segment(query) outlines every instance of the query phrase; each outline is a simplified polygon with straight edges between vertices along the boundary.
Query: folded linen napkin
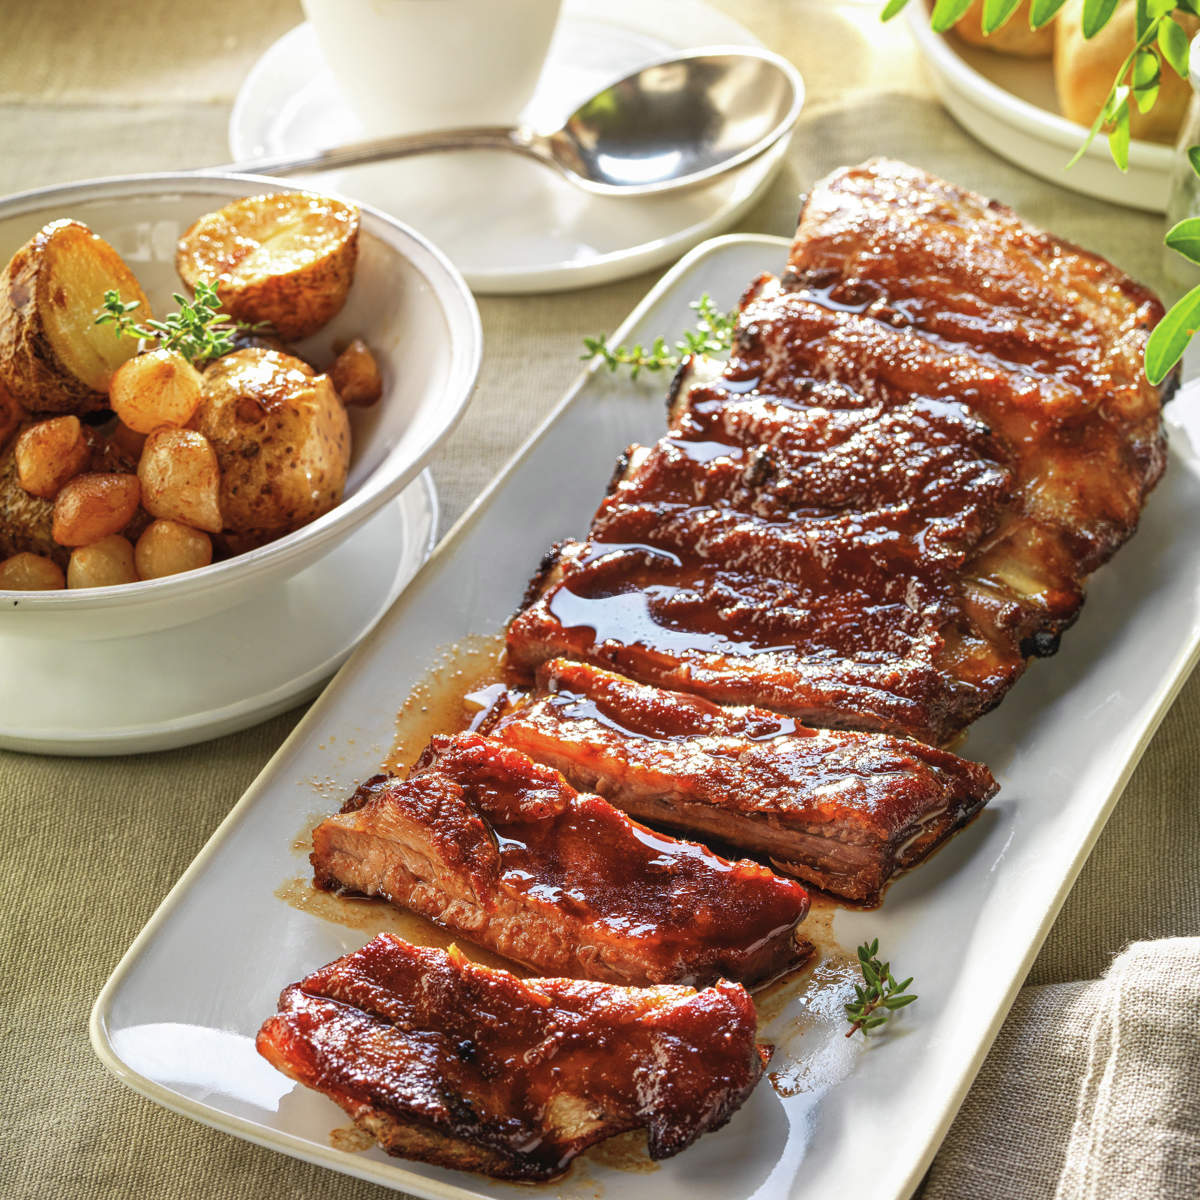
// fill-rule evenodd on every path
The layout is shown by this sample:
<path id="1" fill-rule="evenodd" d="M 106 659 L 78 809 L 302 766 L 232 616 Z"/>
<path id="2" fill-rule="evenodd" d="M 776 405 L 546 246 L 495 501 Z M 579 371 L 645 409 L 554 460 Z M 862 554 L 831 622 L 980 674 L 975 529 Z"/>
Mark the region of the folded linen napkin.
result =
<path id="1" fill-rule="evenodd" d="M 1193 1200 L 1200 1195 L 1200 938 L 1173 938 L 1132 944 L 1118 956 L 1102 980 L 1026 988 L 1021 993 L 919 1192 L 920 1200 L 1009 1200 Z"/>

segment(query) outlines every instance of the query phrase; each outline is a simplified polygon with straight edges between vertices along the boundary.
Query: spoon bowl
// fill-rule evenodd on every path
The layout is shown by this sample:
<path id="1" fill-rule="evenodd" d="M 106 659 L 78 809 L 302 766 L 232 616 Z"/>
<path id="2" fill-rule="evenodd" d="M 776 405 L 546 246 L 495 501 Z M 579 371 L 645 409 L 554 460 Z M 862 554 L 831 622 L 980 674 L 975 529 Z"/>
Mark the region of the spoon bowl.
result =
<path id="1" fill-rule="evenodd" d="M 474 149 L 510 150 L 531 158 L 592 193 L 617 196 L 647 196 L 701 186 L 759 157 L 790 132 L 799 115 L 805 93 L 799 72 L 785 59 L 764 49 L 714 46 L 655 62 L 612 84 L 581 104 L 558 130 L 542 133 L 523 127 L 473 127 L 377 139 L 290 156 L 257 159 L 210 170 L 281 176 L 298 170 L 329 169 L 432 152 Z"/>
<path id="2" fill-rule="evenodd" d="M 703 184 L 758 157 L 793 128 L 803 102 L 803 85 L 798 72 L 779 56 L 739 48 L 735 50 L 704 50 L 648 66 L 603 90 L 576 110 L 560 131 L 547 135 L 556 163 L 568 170 L 582 187 L 610 194 L 647 194 Z"/>

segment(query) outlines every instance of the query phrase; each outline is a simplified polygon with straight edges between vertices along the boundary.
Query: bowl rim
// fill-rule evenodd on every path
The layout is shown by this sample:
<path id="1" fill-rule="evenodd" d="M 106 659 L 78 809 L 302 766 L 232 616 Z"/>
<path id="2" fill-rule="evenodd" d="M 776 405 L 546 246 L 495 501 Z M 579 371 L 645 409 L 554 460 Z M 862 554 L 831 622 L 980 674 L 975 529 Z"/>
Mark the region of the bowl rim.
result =
<path id="1" fill-rule="evenodd" d="M 443 419 L 402 463 L 393 462 L 394 448 L 353 493 L 320 518 L 268 544 L 199 569 L 154 579 L 104 587 L 39 591 L 0 589 L 0 612 L 64 612 L 157 604 L 201 590 L 239 589 L 263 576 L 297 570 L 313 560 L 315 550 L 331 544 L 370 517 L 420 474 L 432 453 L 458 425 L 475 390 L 483 351 L 482 325 L 477 305 L 462 275 L 442 250 L 417 230 L 377 208 L 331 190 L 320 193 L 352 203 L 362 212 L 362 234 L 381 240 L 404 256 L 425 280 L 452 333 L 448 379 L 443 389 Z M 276 191 L 313 192 L 315 188 L 280 178 L 231 171 L 142 173 L 108 176 L 26 190 L 0 199 L 0 219 L 8 219 L 61 199 L 63 203 L 121 198 L 177 190 L 180 194 L 208 192 L 233 198 Z"/>

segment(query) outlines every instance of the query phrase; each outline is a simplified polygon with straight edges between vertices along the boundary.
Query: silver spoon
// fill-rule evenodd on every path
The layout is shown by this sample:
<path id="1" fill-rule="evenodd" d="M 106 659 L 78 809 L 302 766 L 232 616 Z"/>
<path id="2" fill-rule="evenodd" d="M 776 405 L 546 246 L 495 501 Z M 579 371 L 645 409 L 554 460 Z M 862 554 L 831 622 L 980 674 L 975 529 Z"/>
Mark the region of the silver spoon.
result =
<path id="1" fill-rule="evenodd" d="M 577 108 L 560 129 L 544 134 L 524 127 L 484 127 L 453 129 L 372 140 L 295 155 L 261 158 L 204 170 L 279 175 L 306 169 L 329 169 L 437 151 L 480 149 L 513 150 L 553 169 L 581 188 L 604 195 L 647 196 L 702 185 L 755 159 L 786 135 L 796 122 L 805 94 L 800 74 L 786 59 L 762 49 L 714 46 L 651 64 L 607 87 Z"/>

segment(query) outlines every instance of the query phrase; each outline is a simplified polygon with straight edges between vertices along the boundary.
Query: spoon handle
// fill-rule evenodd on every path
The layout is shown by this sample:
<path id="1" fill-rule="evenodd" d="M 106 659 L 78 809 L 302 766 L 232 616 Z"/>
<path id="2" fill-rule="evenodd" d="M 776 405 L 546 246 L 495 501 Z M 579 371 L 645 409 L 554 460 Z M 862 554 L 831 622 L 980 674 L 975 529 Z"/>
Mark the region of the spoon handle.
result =
<path id="1" fill-rule="evenodd" d="M 475 149 L 498 149 L 515 151 L 543 160 L 535 149 L 535 135 L 527 129 L 511 127 L 471 127 L 435 131 L 369 140 L 292 155 L 265 157 L 200 169 L 198 173 L 227 172 L 267 175 L 285 175 L 304 169 L 324 170 L 433 152 Z"/>

